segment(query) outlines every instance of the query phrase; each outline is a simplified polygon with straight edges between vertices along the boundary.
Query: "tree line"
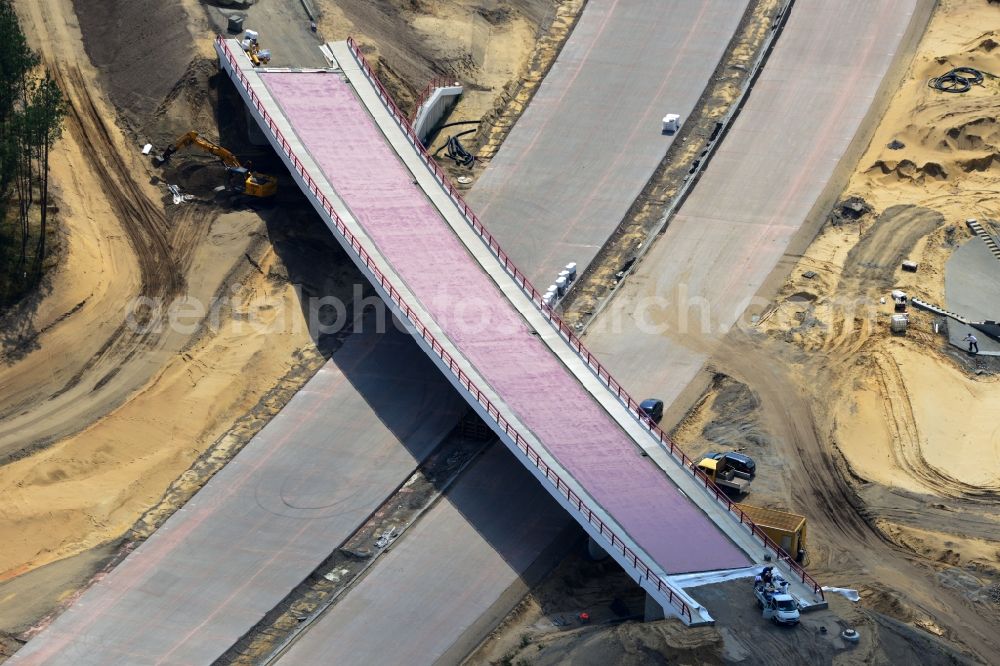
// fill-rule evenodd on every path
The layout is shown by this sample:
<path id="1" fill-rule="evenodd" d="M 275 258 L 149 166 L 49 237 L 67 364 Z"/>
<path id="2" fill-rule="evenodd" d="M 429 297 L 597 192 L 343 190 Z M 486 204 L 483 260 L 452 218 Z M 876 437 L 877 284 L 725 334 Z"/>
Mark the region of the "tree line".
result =
<path id="1" fill-rule="evenodd" d="M 49 220 L 49 157 L 53 145 L 59 137 L 67 107 L 63 94 L 48 72 L 41 68 L 38 54 L 29 48 L 11 0 L 0 0 L 0 303 L 7 303 L 21 296 L 38 282 L 46 254 L 46 237 Z"/>

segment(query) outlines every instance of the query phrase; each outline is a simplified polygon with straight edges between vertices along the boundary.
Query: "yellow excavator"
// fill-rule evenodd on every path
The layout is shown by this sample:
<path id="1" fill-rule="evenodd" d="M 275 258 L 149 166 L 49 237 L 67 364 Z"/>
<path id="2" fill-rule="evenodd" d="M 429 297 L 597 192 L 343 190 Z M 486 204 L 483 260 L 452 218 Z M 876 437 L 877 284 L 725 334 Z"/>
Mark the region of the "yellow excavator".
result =
<path id="1" fill-rule="evenodd" d="M 226 186 L 228 190 L 256 197 L 269 197 L 275 195 L 277 190 L 277 179 L 273 176 L 252 171 L 240 163 L 232 152 L 202 137 L 195 131 L 190 131 L 182 136 L 170 146 L 155 160 L 158 166 L 166 163 L 174 153 L 188 146 L 193 145 L 219 158 L 227 170 L 227 181 Z"/>

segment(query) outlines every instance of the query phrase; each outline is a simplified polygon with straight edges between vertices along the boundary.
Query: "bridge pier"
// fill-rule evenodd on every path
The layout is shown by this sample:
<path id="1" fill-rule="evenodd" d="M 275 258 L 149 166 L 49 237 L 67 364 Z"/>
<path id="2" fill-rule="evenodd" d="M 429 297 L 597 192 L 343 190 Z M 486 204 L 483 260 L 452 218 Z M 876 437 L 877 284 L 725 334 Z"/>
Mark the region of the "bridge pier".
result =
<path id="1" fill-rule="evenodd" d="M 589 558 L 594 561 L 599 561 L 608 557 L 608 553 L 603 548 L 603 547 L 596 542 L 593 537 L 588 536 L 588 544 L 587 549 Z"/>
<path id="2" fill-rule="evenodd" d="M 249 107 L 245 106 L 243 108 L 246 120 L 247 134 L 247 138 L 250 143 L 255 146 L 265 146 L 269 145 L 269 141 L 260 127 L 256 119 L 250 111 Z"/>

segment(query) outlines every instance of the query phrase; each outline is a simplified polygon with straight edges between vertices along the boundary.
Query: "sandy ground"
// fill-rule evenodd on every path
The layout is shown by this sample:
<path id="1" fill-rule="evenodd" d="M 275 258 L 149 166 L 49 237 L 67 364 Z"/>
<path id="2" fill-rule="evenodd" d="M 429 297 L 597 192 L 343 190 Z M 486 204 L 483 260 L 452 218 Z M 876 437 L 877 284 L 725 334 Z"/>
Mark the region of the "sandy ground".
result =
<path id="1" fill-rule="evenodd" d="M 926 80 L 954 66 L 972 66 L 1000 72 L 1000 51 L 994 52 L 1000 16 L 984 2 L 943 2 L 925 36 L 907 79 L 891 104 L 844 195 L 862 197 L 874 210 L 859 221 L 827 226 L 795 268 L 778 305 L 762 328 L 850 370 L 837 373 L 842 386 L 832 411 L 833 436 L 855 475 L 894 488 L 958 498 L 996 491 L 1000 478 L 1000 430 L 984 416 L 1000 405 L 1000 383 L 987 365 L 946 349 L 942 338 L 932 333 L 934 318 L 924 313 L 913 312 L 913 332 L 904 339 L 885 335 L 890 308 L 880 302 L 895 287 L 935 303 L 944 304 L 944 263 L 969 233 L 963 223 L 966 217 L 988 217 L 1000 201 L 990 163 L 1000 137 L 994 134 L 997 80 L 991 78 L 965 95 L 948 95 L 928 88 Z M 899 271 L 899 262 L 907 257 L 921 263 L 918 274 Z M 895 150 L 886 145 L 895 138 L 906 146 Z M 819 274 L 811 280 L 801 276 L 809 269 Z"/>
<path id="2" fill-rule="evenodd" d="M 891 346 L 888 354 L 874 352 L 871 357 L 873 372 L 856 383 L 853 395 L 839 404 L 836 419 L 838 426 L 838 442 L 852 468 L 862 477 L 891 487 L 946 496 L 962 496 L 964 492 L 997 491 L 1000 487 L 1000 426 L 991 419 L 982 417 L 993 406 L 1000 405 L 996 376 L 981 377 L 974 381 L 952 363 L 929 355 L 918 345 L 902 343 Z"/>
<path id="3" fill-rule="evenodd" d="M 213 159 L 185 150 L 165 169 L 154 170 L 137 150 L 147 140 L 160 148 L 185 131 L 195 128 L 281 175 L 277 160 L 244 141 L 242 109 L 215 73 L 211 44 L 224 16 L 218 7 L 192 0 L 175 3 L 121 0 L 100 6 L 72 0 L 32 0 L 17 4 L 24 28 L 70 99 L 71 114 L 52 163 L 65 258 L 39 295 L 5 314 L 0 325 L 0 499 L 0 632 L 19 632 L 69 598 L 100 568 L 121 554 L 122 537 L 143 538 L 247 440 L 322 363 L 336 339 L 314 340 L 308 333 L 302 297 L 334 295 L 350 302 L 359 277 L 293 187 L 282 190 L 277 205 L 249 207 L 212 194 L 224 174 Z M 312 55 L 318 41 L 355 35 L 378 54 L 380 66 L 405 105 L 434 74 L 459 76 L 471 89 L 458 112 L 475 118 L 489 111 L 527 68 L 535 41 L 563 3 L 546 0 L 420 2 L 320 1 L 320 31 L 312 36 L 299 3 L 254 5 L 249 15 L 273 37 L 277 58 Z M 133 301 L 139 296 L 169 303 L 180 295 L 218 306 L 212 317 L 183 316 L 182 326 L 150 331 L 128 325 Z M 178 184 L 196 200 L 174 207 L 166 195 L 165 182 Z M 148 49 L 152 41 L 170 48 Z"/>
<path id="4" fill-rule="evenodd" d="M 528 72 L 529 58 L 537 39 L 552 21 L 560 5 L 580 3 L 569 0 L 422 0 L 418 3 L 395 0 L 372 2 L 353 0 L 318 0 L 317 7 L 322 13 L 319 27 L 325 40 L 342 40 L 351 35 L 360 43 L 405 112 L 411 112 L 423 86 L 436 76 L 455 78 L 467 87 L 450 120 L 478 120 L 494 108 L 498 97 Z"/>
<path id="5" fill-rule="evenodd" d="M 1000 147 L 1000 130 L 996 129 L 998 80 L 991 77 L 964 95 L 948 95 L 928 88 L 926 80 L 958 65 L 1000 73 L 1000 15 L 985 2 L 945 2 L 929 28 L 909 78 L 895 98 L 845 194 L 863 197 L 878 213 L 895 204 L 912 204 L 934 209 L 944 215 L 946 228 L 925 236 L 911 254 L 928 268 L 915 276 L 896 275 L 896 284 L 914 294 L 943 305 L 943 260 L 968 233 L 962 221 L 969 217 L 991 217 L 1000 202 L 993 159 Z M 962 496 L 963 492 L 996 491 L 1000 482 L 1000 428 L 983 416 L 1000 407 L 1000 383 L 990 374 L 969 377 L 968 367 L 932 353 L 920 344 L 884 344 L 871 356 L 873 373 L 858 379 L 860 387 L 838 406 L 838 442 L 854 470 L 863 477 L 888 485 L 948 496 Z M 886 145 L 894 139 L 906 145 L 894 151 Z M 865 448 L 877 450 L 880 456 L 866 455 Z"/>

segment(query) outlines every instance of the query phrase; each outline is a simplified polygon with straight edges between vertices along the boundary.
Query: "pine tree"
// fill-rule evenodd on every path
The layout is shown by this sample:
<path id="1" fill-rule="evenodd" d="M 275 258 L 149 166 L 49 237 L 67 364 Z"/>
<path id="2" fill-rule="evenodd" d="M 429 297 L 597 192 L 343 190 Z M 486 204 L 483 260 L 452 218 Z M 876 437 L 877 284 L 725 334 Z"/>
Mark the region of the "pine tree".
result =
<path id="1" fill-rule="evenodd" d="M 0 0 L 0 278 L 0 300 L 21 293 L 29 286 L 25 280 L 34 281 L 40 273 L 45 256 L 48 219 L 49 172 L 48 167 L 51 148 L 60 135 L 67 105 L 55 81 L 47 73 L 39 80 L 35 73 L 39 63 L 39 56 L 29 48 L 15 13 L 12 0 Z M 36 202 L 41 206 L 37 216 L 40 226 L 31 263 L 29 267 L 29 241 L 32 231 L 33 207 Z M 7 212 L 12 206 L 16 207 L 16 222 L 9 228 Z M 14 252 L 3 250 L 17 248 Z"/>
<path id="2" fill-rule="evenodd" d="M 55 82 L 46 71 L 45 78 L 39 81 L 33 92 L 30 108 L 33 128 L 31 134 L 35 141 L 35 147 L 38 158 L 40 221 L 39 237 L 35 255 L 36 271 L 40 271 L 44 259 L 48 213 L 49 175 L 49 157 L 52 146 L 62 133 L 62 122 L 67 110 L 66 102 L 61 91 Z"/>

